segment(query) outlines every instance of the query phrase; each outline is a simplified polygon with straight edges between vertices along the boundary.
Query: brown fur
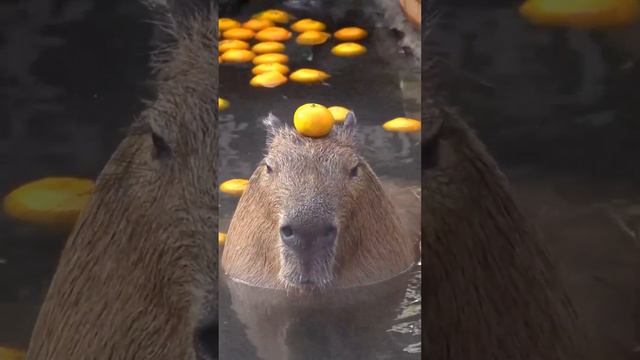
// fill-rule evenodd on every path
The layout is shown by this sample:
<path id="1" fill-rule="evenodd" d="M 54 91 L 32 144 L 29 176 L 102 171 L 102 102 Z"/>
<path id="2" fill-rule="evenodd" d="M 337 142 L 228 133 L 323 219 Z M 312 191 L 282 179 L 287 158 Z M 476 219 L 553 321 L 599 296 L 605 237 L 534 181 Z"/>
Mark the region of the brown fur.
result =
<path id="1" fill-rule="evenodd" d="M 290 266 L 281 254 L 281 242 L 279 236 L 279 219 L 283 213 L 302 212 L 313 207 L 314 216 L 336 216 L 338 220 L 338 237 L 331 274 L 333 279 L 329 287 L 347 287 L 366 284 L 391 278 L 409 267 L 416 259 L 417 239 L 409 237 L 391 202 L 369 165 L 358 156 L 354 137 L 350 128 L 338 127 L 328 137 L 316 139 L 304 137 L 288 126 L 281 126 L 271 130 L 267 155 L 264 162 L 253 173 L 246 191 L 240 200 L 230 225 L 222 259 L 223 270 L 230 276 L 256 286 L 275 288 L 286 288 L 290 285 L 283 281 L 282 274 L 290 270 Z M 359 160 L 361 164 L 357 179 L 348 179 L 345 175 Z M 273 162 L 274 172 L 282 171 L 272 179 L 266 171 L 266 162 Z"/>
<path id="2" fill-rule="evenodd" d="M 510 360 L 565 360 L 585 358 L 573 308 L 557 278 L 556 271 L 536 232 L 530 225 L 515 202 L 507 180 L 485 148 L 456 111 L 447 106 L 438 86 L 439 62 L 435 61 L 423 65 L 423 103 L 426 140 L 423 144 L 423 196 L 424 278 L 424 315 L 425 323 L 423 337 L 427 356 L 432 359 L 469 360 L 473 359 Z M 422 50 L 428 53 L 434 49 L 427 47 Z"/>
<path id="3" fill-rule="evenodd" d="M 170 17 L 162 24 L 175 43 L 156 54 L 153 64 L 157 82 L 157 97 L 134 123 L 132 130 L 119 146 L 98 178 L 95 192 L 67 241 L 35 327 L 29 348 L 28 359 L 57 360 L 86 359 L 196 359 L 198 329 L 217 320 L 217 246 L 215 238 L 217 228 L 216 155 L 217 133 L 217 39 L 216 35 L 217 9 L 210 4 L 183 21 Z M 153 145 L 152 132 L 157 139 Z"/>

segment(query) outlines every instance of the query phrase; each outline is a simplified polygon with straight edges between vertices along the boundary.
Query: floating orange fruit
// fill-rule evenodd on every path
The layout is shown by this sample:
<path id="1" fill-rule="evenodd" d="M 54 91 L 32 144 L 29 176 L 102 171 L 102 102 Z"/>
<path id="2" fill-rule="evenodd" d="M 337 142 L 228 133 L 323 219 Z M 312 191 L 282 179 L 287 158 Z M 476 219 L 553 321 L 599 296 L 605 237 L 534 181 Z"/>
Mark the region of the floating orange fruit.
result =
<path id="1" fill-rule="evenodd" d="M 284 28 L 275 26 L 273 27 L 269 27 L 262 30 L 255 34 L 256 40 L 261 41 L 285 41 L 291 38 L 292 35 L 291 32 Z"/>
<path id="2" fill-rule="evenodd" d="M 330 77 L 330 75 L 325 72 L 318 70 L 314 69 L 302 68 L 304 69 L 299 69 L 290 74 L 289 78 L 293 81 L 297 82 L 302 83 L 310 84 L 320 82 Z"/>
<path id="3" fill-rule="evenodd" d="M 421 122 L 415 119 L 408 118 L 404 117 L 399 117 L 386 122 L 387 123 L 383 124 L 383 128 L 388 131 L 395 132 L 416 132 L 421 130 Z"/>
<path id="4" fill-rule="evenodd" d="M 268 72 L 272 71 L 276 71 L 281 73 L 282 74 L 287 74 L 289 71 L 289 67 L 283 64 L 279 63 L 266 63 L 255 66 L 252 70 L 253 75 L 257 75 Z"/>
<path id="5" fill-rule="evenodd" d="M 296 43 L 303 45 L 317 45 L 325 43 L 329 39 L 331 35 L 329 33 L 318 31 L 313 30 L 311 31 L 307 31 L 300 34 L 296 39 Z"/>
<path id="6" fill-rule="evenodd" d="M 283 43 L 272 41 L 266 42 L 261 42 L 254 45 L 251 50 L 256 54 L 275 53 L 281 53 L 285 51 L 286 47 Z"/>
<path id="7" fill-rule="evenodd" d="M 357 27 L 346 27 L 339 30 L 334 33 L 335 38 L 342 41 L 357 41 L 362 39 L 368 36 L 367 31 L 361 28 Z"/>
<path id="8" fill-rule="evenodd" d="M 4 209 L 7 214 L 20 220 L 41 225 L 69 227 L 73 225 L 82 210 L 88 202 L 95 185 L 94 180 L 69 177 L 48 177 L 25 184 L 14 190 L 4 198 Z"/>
<path id="9" fill-rule="evenodd" d="M 335 122 L 339 123 L 343 123 L 345 120 L 347 115 L 351 110 L 341 106 L 332 106 L 327 109 L 331 112 Z"/>
<path id="10" fill-rule="evenodd" d="M 253 59 L 253 63 L 256 65 L 264 64 L 269 63 L 288 63 L 289 59 L 287 55 L 278 53 L 268 53 L 270 54 L 265 54 L 259 55 L 254 58 Z"/>
<path id="11" fill-rule="evenodd" d="M 245 179 L 232 179 L 226 181 L 221 184 L 219 188 L 221 192 L 232 195 L 237 196 L 241 196 L 245 190 L 248 185 L 249 180 Z"/>
<path id="12" fill-rule="evenodd" d="M 249 49 L 250 45 L 246 42 L 241 40 L 230 39 L 226 39 L 228 40 L 223 40 L 219 42 L 219 52 L 223 53 L 229 50 L 234 49 L 244 50 Z"/>
<path id="13" fill-rule="evenodd" d="M 0 346 L 0 360 L 25 360 L 26 358 L 26 352 L 24 351 L 12 348 Z"/>
<path id="14" fill-rule="evenodd" d="M 237 28 L 241 26 L 241 23 L 235 20 L 228 18 L 220 18 L 218 21 L 218 30 L 219 32 L 223 32 L 233 28 Z"/>
<path id="15" fill-rule="evenodd" d="M 226 238 L 226 233 L 223 233 L 219 232 L 218 235 L 218 241 L 220 246 L 223 246 L 225 242 Z"/>
<path id="16" fill-rule="evenodd" d="M 222 98 L 218 98 L 218 107 L 219 111 L 222 111 L 227 109 L 228 107 L 229 109 L 230 104 L 228 100 Z"/>
<path id="17" fill-rule="evenodd" d="M 278 86 L 287 82 L 287 77 L 281 73 L 277 71 L 269 71 L 271 72 L 266 72 L 255 76 L 251 79 L 250 84 L 251 86 L 258 87 L 273 88 Z"/>
<path id="18" fill-rule="evenodd" d="M 271 20 L 265 19 L 251 19 L 242 24 L 242 27 L 252 30 L 256 32 L 257 32 L 265 28 L 274 26 L 275 24 Z"/>
<path id="19" fill-rule="evenodd" d="M 251 39 L 255 36 L 255 32 L 252 30 L 244 28 L 234 28 L 227 30 L 222 33 L 223 38 L 227 39 L 242 40 L 246 41 Z"/>
<path id="20" fill-rule="evenodd" d="M 298 21 L 291 25 L 291 29 L 295 31 L 300 33 L 308 31 L 322 31 L 326 29 L 325 23 L 308 18 L 305 19 L 302 19 Z"/>
<path id="21" fill-rule="evenodd" d="M 233 49 L 225 52 L 221 55 L 223 62 L 228 63 L 240 63 L 249 62 L 255 58 L 255 54 L 248 50 L 243 50 Z"/>
<path id="22" fill-rule="evenodd" d="M 332 115 L 327 108 L 322 105 L 314 103 L 301 105 L 294 113 L 294 126 L 300 134 L 310 137 L 321 137 L 329 134 L 334 124 L 334 120 Z"/>
<path id="23" fill-rule="evenodd" d="M 290 22 L 293 16 L 286 12 L 281 10 L 274 9 L 270 9 L 261 12 L 253 16 L 253 18 L 260 19 L 264 19 L 269 20 L 276 23 L 285 24 Z"/>
<path id="24" fill-rule="evenodd" d="M 519 13 L 526 19 L 533 24 L 550 26 L 562 26 L 587 29 L 592 28 L 620 26 L 629 24 L 637 20 L 640 16 L 640 2 L 635 0 L 526 0 L 519 8 Z"/>
<path id="25" fill-rule="evenodd" d="M 367 51 L 366 47 L 356 43 L 352 42 L 346 42 L 337 45 L 333 47 L 331 51 L 334 55 L 344 57 L 351 57 L 358 56 L 363 54 Z"/>

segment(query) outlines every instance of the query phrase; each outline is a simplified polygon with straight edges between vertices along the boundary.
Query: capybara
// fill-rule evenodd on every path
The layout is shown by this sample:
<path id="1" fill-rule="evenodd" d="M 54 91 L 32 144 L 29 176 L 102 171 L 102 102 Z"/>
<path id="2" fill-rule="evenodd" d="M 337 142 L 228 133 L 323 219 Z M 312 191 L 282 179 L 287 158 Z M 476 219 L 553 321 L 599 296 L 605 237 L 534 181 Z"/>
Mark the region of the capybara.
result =
<path id="1" fill-rule="evenodd" d="M 222 258 L 222 269 L 232 278 L 255 286 L 315 292 L 330 288 L 341 288 L 370 284 L 394 277 L 411 267 L 417 259 L 419 238 L 410 237 L 394 206 L 368 163 L 359 155 L 355 133 L 356 117 L 350 112 L 343 125 L 336 125 L 330 134 L 321 138 L 312 138 L 303 136 L 271 114 L 264 120 L 268 133 L 267 154 L 250 178 L 247 189 L 239 201 L 229 227 Z"/>
<path id="2" fill-rule="evenodd" d="M 164 33 L 163 46 L 153 55 L 151 64 L 155 74 L 155 97 L 137 119 L 97 179 L 95 191 L 88 205 L 82 213 L 65 245 L 35 326 L 28 351 L 28 360 L 108 359 L 217 359 L 217 208 L 216 170 L 217 134 L 217 7 L 215 1 L 169 1 L 151 5 L 150 9 L 162 16 L 158 23 Z M 204 339 L 203 334 L 212 335 L 213 339 Z"/>
<path id="3" fill-rule="evenodd" d="M 439 79 L 446 67 L 434 55 L 434 46 L 427 34 L 431 18 L 425 13 L 423 17 L 423 43 L 422 96 L 424 131 L 422 147 L 423 175 L 423 209 L 422 232 L 424 248 L 424 299 L 423 308 L 424 330 L 423 337 L 425 353 L 429 359 L 448 360 L 490 359 L 495 360 L 564 360 L 588 358 L 583 351 L 584 344 L 574 309 L 558 279 L 556 270 L 534 229 L 517 205 L 507 179 L 486 149 L 453 106 L 449 106 Z"/>

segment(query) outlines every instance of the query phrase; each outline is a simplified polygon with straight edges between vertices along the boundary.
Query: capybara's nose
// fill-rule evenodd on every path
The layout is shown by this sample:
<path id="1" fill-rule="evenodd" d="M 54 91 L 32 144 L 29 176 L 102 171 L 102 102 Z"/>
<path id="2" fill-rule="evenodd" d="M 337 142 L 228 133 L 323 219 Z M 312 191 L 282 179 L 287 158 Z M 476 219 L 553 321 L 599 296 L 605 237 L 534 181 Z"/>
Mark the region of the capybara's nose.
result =
<path id="1" fill-rule="evenodd" d="M 280 236 L 284 245 L 294 250 L 300 250 L 313 247 L 332 247 L 335 241 L 337 233 L 337 229 L 335 225 L 331 223 L 305 224 L 304 225 L 293 222 L 284 222 L 280 228 Z"/>

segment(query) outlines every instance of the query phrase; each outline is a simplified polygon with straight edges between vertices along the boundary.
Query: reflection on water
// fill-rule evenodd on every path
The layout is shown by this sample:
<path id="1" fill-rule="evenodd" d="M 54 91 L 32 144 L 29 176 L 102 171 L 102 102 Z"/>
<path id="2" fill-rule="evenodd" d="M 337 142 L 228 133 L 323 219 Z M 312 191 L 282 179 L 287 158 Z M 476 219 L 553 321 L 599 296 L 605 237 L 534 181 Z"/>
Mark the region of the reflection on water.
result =
<path id="1" fill-rule="evenodd" d="M 538 28 L 525 23 L 517 14 L 518 1 L 496 1 L 493 6 L 479 5 L 476 1 L 456 0 L 458 5 L 443 12 L 442 25 L 433 29 L 432 36 L 455 71 L 446 80 L 455 104 L 472 117 L 470 121 L 514 183 L 517 196 L 531 219 L 538 225 L 567 285 L 591 339 L 592 352 L 598 359 L 637 359 L 640 340 L 638 273 L 640 269 L 640 187 L 640 171 L 636 154 L 640 154 L 640 93 L 636 90 L 640 78 L 639 47 L 640 24 L 603 31 Z"/>
<path id="2" fill-rule="evenodd" d="M 420 110 L 419 71 L 413 59 L 403 54 L 392 35 L 379 20 L 379 10 L 370 3 L 351 1 L 287 1 L 276 7 L 277 1 L 246 2 L 243 6 L 223 8 L 220 16 L 245 21 L 254 13 L 273 7 L 289 11 L 299 18 L 309 17 L 324 22 L 331 33 L 343 26 L 359 26 L 368 30 L 371 36 L 360 42 L 369 49 L 366 55 L 350 59 L 333 56 L 330 51 L 336 40 L 311 48 L 296 45 L 293 39 L 286 43 L 290 70 L 305 67 L 319 69 L 332 75 L 325 83 L 307 86 L 290 82 L 273 89 L 254 88 L 249 86 L 251 65 L 222 65 L 220 71 L 220 96 L 230 101 L 231 107 L 220 114 L 220 182 L 232 178 L 249 178 L 263 155 L 266 133 L 258 121 L 270 112 L 291 125 L 294 111 L 304 103 L 315 102 L 329 106 L 338 105 L 353 109 L 358 119 L 358 135 L 362 154 L 385 183 L 418 186 L 419 172 L 419 135 L 388 133 L 381 127 L 384 122 L 399 116 L 418 117 Z M 220 355 L 222 359 L 306 360 L 327 359 L 420 359 L 420 271 L 418 267 L 405 275 L 387 283 L 332 295 L 318 296 L 311 301 L 288 297 L 279 291 L 253 288 L 221 277 L 220 292 Z M 238 200 L 222 193 L 220 200 L 220 231 L 225 232 Z"/>

